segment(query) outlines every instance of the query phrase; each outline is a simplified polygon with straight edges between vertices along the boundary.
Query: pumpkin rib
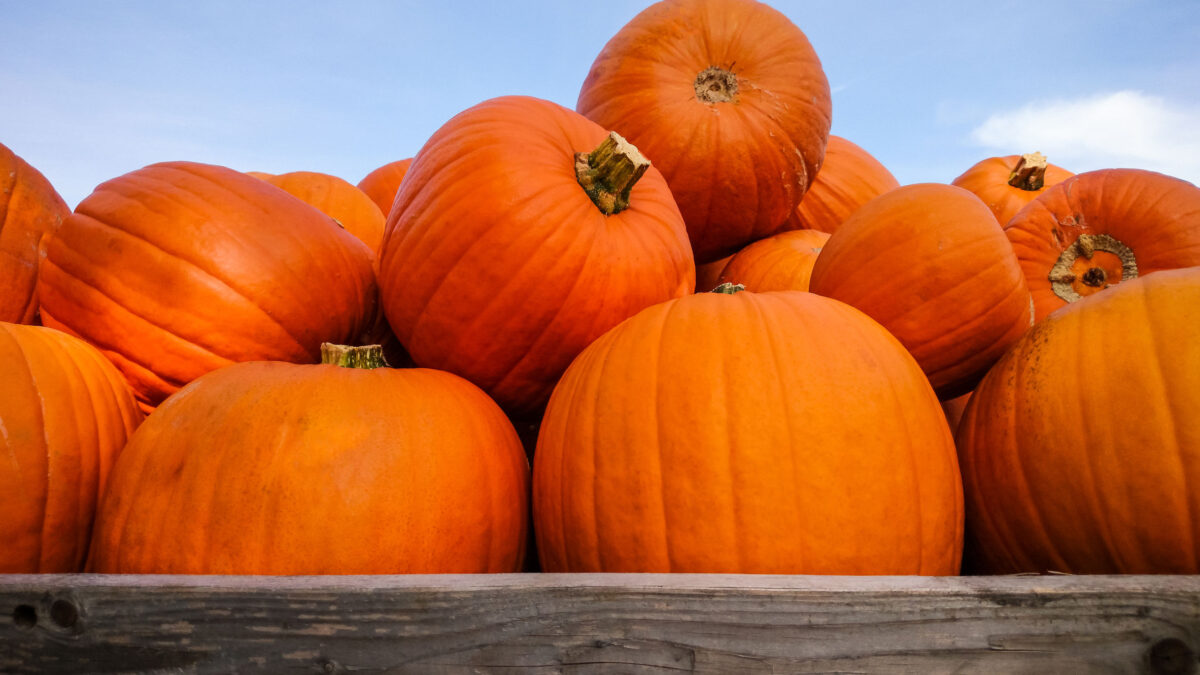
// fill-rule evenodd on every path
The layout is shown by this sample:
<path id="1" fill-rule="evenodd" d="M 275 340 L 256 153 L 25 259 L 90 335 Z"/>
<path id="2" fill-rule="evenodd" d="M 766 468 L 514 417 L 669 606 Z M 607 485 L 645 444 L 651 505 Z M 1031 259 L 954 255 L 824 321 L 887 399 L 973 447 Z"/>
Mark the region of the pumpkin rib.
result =
<path id="1" fill-rule="evenodd" d="M 185 344 L 228 363 L 233 363 L 230 359 L 215 353 L 204 347 L 169 331 L 134 311 L 105 292 L 99 289 L 47 259 L 42 263 L 51 266 L 59 273 L 61 279 L 71 281 L 103 298 L 116 309 L 148 327 L 162 333 L 163 336 Z M 150 365 L 124 352 L 104 339 L 91 335 L 87 341 L 106 353 L 117 353 L 125 360 L 151 373 L 156 377 L 179 387 L 182 383 L 162 373 L 157 373 L 150 369 Z M 69 328 L 69 325 L 48 314 L 56 324 L 60 324 Z"/>
<path id="2" fill-rule="evenodd" d="M 246 307 L 251 308 L 279 328 L 283 334 L 290 338 L 300 352 L 306 351 L 301 342 L 289 327 L 285 326 L 256 303 L 250 297 L 244 290 L 240 289 L 229 280 L 206 268 L 202 265 L 179 254 L 169 251 L 140 235 L 125 229 L 115 227 L 91 216 L 82 215 L 81 218 L 99 225 L 116 234 L 126 236 L 151 249 L 161 252 L 163 256 L 196 270 L 224 286 L 245 303 Z M 213 351 L 211 346 L 195 342 L 192 338 L 177 334 L 172 330 L 134 312 L 125 305 L 119 302 L 110 294 L 101 292 L 111 301 L 123 307 L 147 322 L 215 356 L 228 360 L 228 358 Z M 72 276 L 82 283 L 92 286 L 89 282 L 67 272 L 59 265 L 54 266 L 65 275 Z M 63 247 L 86 261 L 86 256 L 68 246 Z M 120 281 L 116 281 L 118 285 L 125 286 Z"/>
<path id="3" fill-rule="evenodd" d="M 44 554 L 44 546 L 47 536 L 50 490 L 51 469 L 49 440 L 46 435 L 44 402 L 40 395 L 37 381 L 30 366 L 29 355 L 22 344 L 6 331 L 0 329 L 0 335 L 13 343 L 21 356 L 20 362 L 29 384 L 26 390 L 31 396 L 36 395 L 36 404 L 30 407 L 37 411 L 38 428 L 43 432 L 37 436 L 40 443 L 40 450 L 37 454 L 38 459 L 45 458 L 45 473 L 48 481 L 44 483 L 45 490 L 37 501 L 41 509 L 39 535 L 37 539 L 37 553 L 35 561 L 38 570 L 42 569 L 42 565 Z M 13 458 L 16 465 L 16 457 L 14 452 Z M 4 439 L 7 441 L 7 432 Z"/>

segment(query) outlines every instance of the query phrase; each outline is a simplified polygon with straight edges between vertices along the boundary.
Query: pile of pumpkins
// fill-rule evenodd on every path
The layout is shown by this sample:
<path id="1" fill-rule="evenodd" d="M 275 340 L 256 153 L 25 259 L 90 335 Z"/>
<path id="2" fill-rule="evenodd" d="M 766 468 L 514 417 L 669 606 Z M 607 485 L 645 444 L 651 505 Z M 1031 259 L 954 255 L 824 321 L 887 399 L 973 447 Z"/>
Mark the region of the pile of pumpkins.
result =
<path id="1" fill-rule="evenodd" d="M 948 184 L 899 185 L 885 167 L 854 143 L 831 135 L 831 91 L 807 37 L 777 10 L 753 0 L 664 0 L 645 9 L 608 42 L 584 79 L 576 110 L 522 95 L 487 100 L 449 119 L 413 157 L 374 170 L 358 186 L 314 171 L 270 176 L 184 161 L 155 164 L 102 183 L 71 212 L 42 175 L 0 145 L 0 542 L 0 572 L 319 574 L 542 571 L 949 575 L 963 572 L 1200 573 L 1200 188 L 1182 180 L 1135 168 L 1070 174 L 1035 154 L 985 159 Z"/>

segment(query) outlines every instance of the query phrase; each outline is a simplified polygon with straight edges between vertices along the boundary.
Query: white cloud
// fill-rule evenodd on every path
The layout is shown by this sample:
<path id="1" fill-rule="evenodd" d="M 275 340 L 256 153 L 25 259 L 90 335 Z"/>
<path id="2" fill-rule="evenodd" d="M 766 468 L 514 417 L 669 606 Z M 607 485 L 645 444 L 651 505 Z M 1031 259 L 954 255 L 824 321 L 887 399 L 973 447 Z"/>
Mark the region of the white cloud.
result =
<path id="1" fill-rule="evenodd" d="M 1075 172 L 1105 168 L 1128 167 L 1159 171 L 1200 185 L 1200 107 L 1191 107 L 1137 91 L 1125 90 L 1076 99 L 1033 102 L 1016 109 L 993 114 L 971 132 L 972 141 L 1006 154 L 1040 151 L 1054 163 Z"/>

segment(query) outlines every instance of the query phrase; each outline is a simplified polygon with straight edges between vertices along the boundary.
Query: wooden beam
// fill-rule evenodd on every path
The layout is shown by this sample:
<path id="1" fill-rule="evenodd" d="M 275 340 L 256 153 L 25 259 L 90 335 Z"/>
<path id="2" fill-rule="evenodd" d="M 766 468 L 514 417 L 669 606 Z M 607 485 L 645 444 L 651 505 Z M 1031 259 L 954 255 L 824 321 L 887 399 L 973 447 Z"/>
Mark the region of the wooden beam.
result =
<path id="1" fill-rule="evenodd" d="M 0 575 L 0 673 L 198 672 L 401 673 L 781 672 L 1048 673 L 1197 673 L 1200 638 L 1200 576 L 838 577 L 710 575 L 600 575 L 516 574 L 467 576 L 241 577 L 67 575 Z"/>

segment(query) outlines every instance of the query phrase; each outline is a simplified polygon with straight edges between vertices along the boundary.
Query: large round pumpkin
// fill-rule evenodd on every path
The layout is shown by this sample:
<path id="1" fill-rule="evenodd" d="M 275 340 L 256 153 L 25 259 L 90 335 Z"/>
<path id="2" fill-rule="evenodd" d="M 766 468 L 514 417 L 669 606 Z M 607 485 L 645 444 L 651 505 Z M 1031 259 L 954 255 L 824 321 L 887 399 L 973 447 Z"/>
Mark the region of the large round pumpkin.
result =
<path id="1" fill-rule="evenodd" d="M 1027 154 L 987 158 L 975 164 L 953 180 L 952 184 L 968 190 L 975 194 L 992 210 L 1001 226 L 1005 226 L 1019 210 L 1050 188 L 1075 174 L 1050 163 L 1040 152 Z"/>
<path id="2" fill-rule="evenodd" d="M 1147 275 L 1063 308 L 1037 324 L 986 376 L 969 401 L 957 435 L 963 466 L 972 567 L 982 573 L 1006 573 L 1055 571 L 1085 574 L 1200 573 L 1200 434 L 1200 267 Z"/>
<path id="3" fill-rule="evenodd" d="M 259 574 L 340 574 L 516 572 L 520 570 L 528 529 L 528 465 L 518 436 L 499 408 L 480 390 L 457 376 L 433 370 L 381 368 L 376 354 L 361 360 L 351 351 L 350 367 L 263 362 L 239 364 L 202 376 L 157 409 L 138 430 L 119 459 L 98 515 L 88 568 L 95 572 Z"/>
<path id="4" fill-rule="evenodd" d="M 823 247 L 830 237 L 828 233 L 817 230 L 806 229 L 783 232 L 751 244 L 734 255 L 719 274 L 718 283 L 730 283 L 743 285 L 749 291 L 760 292 L 780 290 L 808 290 L 812 269 Z"/>
<path id="5" fill-rule="evenodd" d="M 370 197 L 357 187 L 338 177 L 323 173 L 308 171 L 297 171 L 271 176 L 263 179 L 307 203 L 336 220 L 338 224 L 362 241 L 374 252 L 378 252 L 382 239 L 385 220 L 385 215 Z"/>
<path id="6" fill-rule="evenodd" d="M 38 287 L 44 323 L 83 337 L 110 358 L 130 382 L 140 402 L 148 409 L 202 373 L 239 361 L 264 360 L 316 362 L 322 341 L 351 342 L 374 319 L 376 291 L 372 256 L 367 247 L 319 211 L 266 182 L 224 167 L 187 162 L 156 164 L 105 182 L 83 201 L 49 241 Z"/>
<path id="7" fill-rule="evenodd" d="M 35 321 L 38 305 L 35 293 L 39 262 L 39 252 L 45 237 L 57 229 L 70 213 L 70 209 L 44 176 L 4 145 L 0 143 L 0 321 L 15 323 L 31 323 Z"/>
<path id="8" fill-rule="evenodd" d="M 402 180 L 412 162 L 412 157 L 388 163 L 369 172 L 356 186 L 369 196 L 380 209 L 386 219 L 390 211 Z"/>
<path id="9" fill-rule="evenodd" d="M 823 162 L 814 182 L 790 216 L 788 225 L 789 229 L 812 229 L 831 233 L 855 211 L 871 199 L 899 186 L 899 182 L 885 166 L 859 146 L 839 136 L 830 135 Z"/>
<path id="10" fill-rule="evenodd" d="M 987 370 L 1032 323 L 1030 296 L 1015 255 L 991 211 L 975 195 L 959 187 L 933 183 L 902 186 L 867 203 L 838 228 L 823 248 L 811 272 L 810 291 L 849 303 L 879 321 L 910 350 L 941 398 L 953 398 L 970 390 Z"/>
<path id="11" fill-rule="evenodd" d="M 729 254 L 750 242 L 780 231 L 813 181 L 822 162 L 831 123 L 831 92 L 819 60 L 804 33 L 779 11 L 753 0 L 664 0 L 642 11 L 611 39 L 594 61 L 578 97 L 577 110 L 606 128 L 619 132 L 642 150 L 663 173 L 682 211 L 697 262 L 706 263 Z"/>
<path id="12" fill-rule="evenodd" d="M 552 103 L 529 97 L 504 97 L 486 101 L 456 116 L 435 133 L 416 156 L 391 209 L 380 264 L 380 286 L 388 321 L 417 364 L 459 373 L 491 394 L 507 411 L 520 417 L 539 414 L 559 376 L 578 352 L 607 329 L 646 306 L 693 292 L 695 271 L 683 221 L 662 176 L 628 143 L 574 112 Z"/>
<path id="13" fill-rule="evenodd" d="M 130 390 L 121 375 L 99 352 L 81 340 L 49 328 L 0 323 L 0 543 L 0 573 L 66 573 L 82 571 L 97 503 L 106 485 L 113 462 L 143 417 Z"/>
<path id="14" fill-rule="evenodd" d="M 702 293 L 656 305 L 627 320 L 589 346 L 570 367 L 554 392 L 540 428 L 534 462 L 534 518 L 542 569 L 557 572 L 691 572 L 849 574 L 956 574 L 961 551 L 962 495 L 953 442 L 936 397 L 913 358 L 881 326 L 847 305 L 803 291 L 766 293 Z"/>
<path id="15" fill-rule="evenodd" d="M 1183 180 L 1155 172 L 1136 169 L 1106 169 L 1078 174 L 1052 187 L 1017 213 L 1006 226 L 1006 233 L 1019 260 L 1033 296 L 1037 320 L 1067 304 L 1127 280 L 1161 270 L 1200 265 L 1200 188 Z"/>

